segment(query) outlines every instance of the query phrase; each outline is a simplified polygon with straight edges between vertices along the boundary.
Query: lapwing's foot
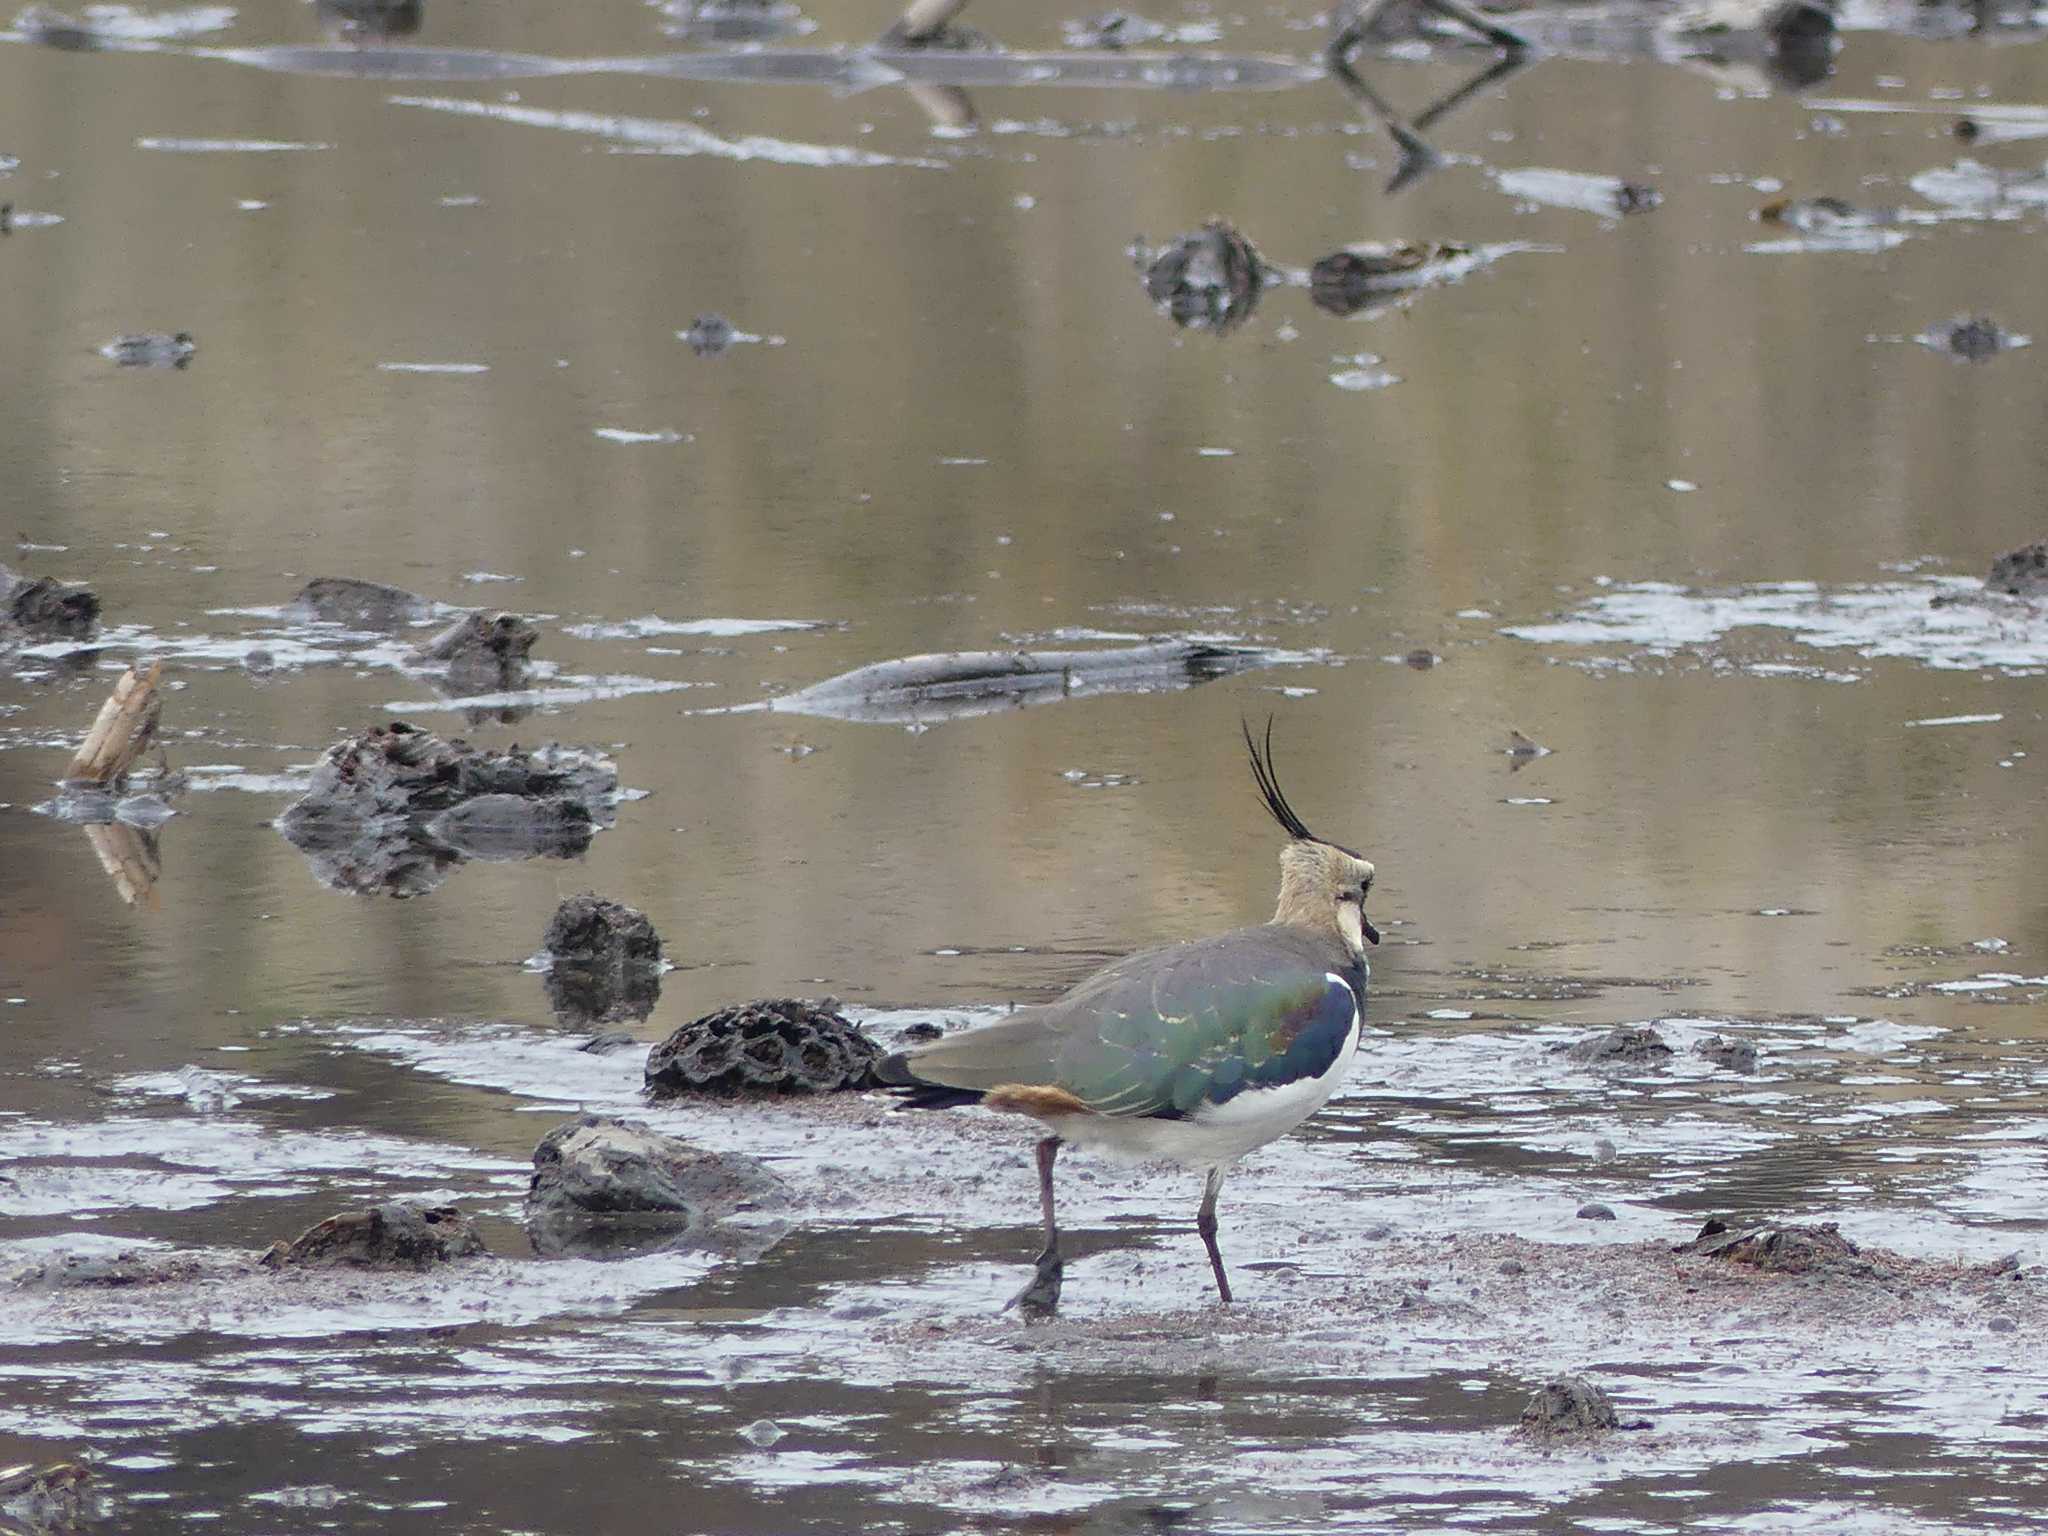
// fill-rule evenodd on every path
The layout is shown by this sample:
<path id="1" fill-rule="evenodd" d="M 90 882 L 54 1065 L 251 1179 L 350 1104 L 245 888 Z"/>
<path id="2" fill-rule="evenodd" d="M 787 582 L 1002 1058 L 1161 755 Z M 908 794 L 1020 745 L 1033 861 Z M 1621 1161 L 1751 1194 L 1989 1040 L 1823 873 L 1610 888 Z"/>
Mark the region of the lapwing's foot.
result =
<path id="1" fill-rule="evenodd" d="M 1033 1279 L 1005 1304 L 1004 1311 L 1015 1307 L 1027 1323 L 1047 1322 L 1055 1317 L 1063 1283 L 1064 1261 L 1057 1249 L 1050 1248 L 1039 1254 Z"/>

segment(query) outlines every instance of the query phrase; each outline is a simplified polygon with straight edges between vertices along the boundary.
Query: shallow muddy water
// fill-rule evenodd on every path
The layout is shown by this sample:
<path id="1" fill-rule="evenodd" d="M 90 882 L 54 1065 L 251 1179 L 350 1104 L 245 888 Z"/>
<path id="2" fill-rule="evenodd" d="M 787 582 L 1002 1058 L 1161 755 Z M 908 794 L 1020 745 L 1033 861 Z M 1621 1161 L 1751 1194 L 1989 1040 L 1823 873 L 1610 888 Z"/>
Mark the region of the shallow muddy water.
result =
<path id="1" fill-rule="evenodd" d="M 1059 56 L 1089 13 L 982 0 L 969 16 L 1019 57 L 861 55 L 891 9 L 766 7 L 756 52 L 723 56 L 685 5 L 426 6 L 404 36 L 333 35 L 297 0 L 90 15 L 95 36 L 0 39 L 2 563 L 99 593 L 97 641 L 0 642 L 0 1276 L 63 1254 L 183 1252 L 191 1264 L 160 1286 L 0 1291 L 0 1463 L 90 1458 L 103 1528 L 272 1530 L 1933 1531 L 2033 1528 L 2047 1484 L 2048 897 L 2043 888 L 2048 609 L 1981 593 L 1993 556 L 2048 533 L 2044 305 L 2040 46 L 2023 26 L 1850 6 L 1830 73 L 1798 92 L 1644 25 L 1570 32 L 1427 127 L 1441 165 L 1390 196 L 1400 152 L 1324 67 L 1314 7 L 1166 5 L 1156 55 Z M 1114 955 L 1267 917 L 1277 842 L 1245 774 L 1238 721 L 1271 715 L 1287 793 L 1309 822 L 1378 862 L 1371 1035 L 1329 1109 L 1232 1175 L 1221 1208 L 1239 1305 L 1213 1307 L 1188 1174 L 1063 1160 L 1064 1317 L 1032 1331 L 1000 1311 L 1037 1247 L 1027 1135 L 981 1114 L 890 1115 L 881 1101 L 644 1106 L 637 1049 L 592 1056 L 527 964 L 559 899 L 589 888 L 646 911 L 674 962 L 639 1041 L 741 998 L 834 994 L 880 1038 L 1049 996 Z M 335 890 L 272 824 L 330 743 L 391 717 L 498 748 L 558 741 L 616 762 L 623 795 L 581 859 L 465 859 L 406 902 Z M 788 1220 L 618 1261 L 536 1257 L 518 1217 L 534 1142 L 583 1107 L 764 1157 L 799 1189 Z M 164 661 L 172 819 L 126 849 L 152 890 L 132 906 L 103 866 L 115 833 L 38 813 L 114 679 L 138 655 Z M 959 707 L 809 710 L 813 686 L 897 657 L 1186 638 L 1246 659 L 1216 672 L 1134 670 Z M 253 1255 L 340 1208 L 388 1198 L 450 1200 L 477 1214 L 494 1257 L 429 1277 L 270 1275 Z M 1175 327 L 1131 260 L 1216 215 L 1251 239 L 1275 280 L 1220 333 Z M 1738 1275 L 1668 1252 L 1713 1216 L 1821 1221 L 1899 1259 L 1869 1276 Z M 451 688 L 412 654 L 460 607 L 531 617 L 535 667 L 503 688 Z M 1549 1450 L 1509 1438 L 1529 1391 L 1561 1370 L 1587 1372 L 1642 1429 Z M 447 606 L 394 633 L 307 622 L 287 606 L 311 576 L 392 582 Z M 1348 244 L 1405 241 L 1440 251 L 1409 288 L 1339 316 L 1310 269 Z M 1441 41 L 1361 57 L 1374 88 L 1414 115 L 1493 58 Z M 1675 1053 L 1659 1065 L 1599 1070 L 1553 1050 L 1618 1024 L 1653 1024 Z M 1982 314 L 2009 343 L 1976 361 L 1928 342 Z M 1756 1048 L 1754 1072 L 1697 1055 L 1710 1035 Z M 160 367 L 114 337 L 193 338 Z"/>

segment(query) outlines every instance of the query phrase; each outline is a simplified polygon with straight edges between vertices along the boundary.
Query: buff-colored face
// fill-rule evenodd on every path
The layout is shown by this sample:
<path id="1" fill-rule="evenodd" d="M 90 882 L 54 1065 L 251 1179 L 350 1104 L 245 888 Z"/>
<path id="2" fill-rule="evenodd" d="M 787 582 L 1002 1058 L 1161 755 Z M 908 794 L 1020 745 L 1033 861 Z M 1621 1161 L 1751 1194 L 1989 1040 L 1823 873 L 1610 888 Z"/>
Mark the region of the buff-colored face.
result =
<path id="1" fill-rule="evenodd" d="M 1376 873 L 1373 864 L 1331 844 L 1301 838 L 1288 844 L 1281 852 L 1282 882 L 1279 916 L 1284 920 L 1315 925 L 1332 924 L 1351 951 L 1362 956 L 1367 943 L 1378 944 L 1381 935 L 1366 915 L 1365 906 Z"/>

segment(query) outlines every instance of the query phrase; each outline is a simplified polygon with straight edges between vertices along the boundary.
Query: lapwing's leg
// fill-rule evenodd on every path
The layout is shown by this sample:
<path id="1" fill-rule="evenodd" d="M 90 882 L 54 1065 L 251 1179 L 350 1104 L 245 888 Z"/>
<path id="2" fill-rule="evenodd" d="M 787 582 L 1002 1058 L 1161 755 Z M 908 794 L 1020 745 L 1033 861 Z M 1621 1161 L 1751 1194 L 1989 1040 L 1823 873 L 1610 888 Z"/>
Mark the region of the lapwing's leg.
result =
<path id="1" fill-rule="evenodd" d="M 1005 1310 L 1014 1305 L 1028 1321 L 1044 1321 L 1055 1315 L 1063 1282 L 1063 1260 L 1059 1250 L 1054 1204 L 1053 1169 L 1061 1138 L 1049 1135 L 1037 1142 L 1036 1153 L 1045 1244 L 1036 1262 L 1036 1271 L 1032 1280 L 1006 1304 Z"/>
<path id="2" fill-rule="evenodd" d="M 1218 1223 L 1215 1208 L 1226 1171 L 1221 1164 L 1209 1169 L 1206 1177 L 1203 1198 L 1198 1212 L 1196 1226 L 1206 1246 L 1221 1301 L 1229 1305 L 1233 1299 L 1217 1241 Z"/>

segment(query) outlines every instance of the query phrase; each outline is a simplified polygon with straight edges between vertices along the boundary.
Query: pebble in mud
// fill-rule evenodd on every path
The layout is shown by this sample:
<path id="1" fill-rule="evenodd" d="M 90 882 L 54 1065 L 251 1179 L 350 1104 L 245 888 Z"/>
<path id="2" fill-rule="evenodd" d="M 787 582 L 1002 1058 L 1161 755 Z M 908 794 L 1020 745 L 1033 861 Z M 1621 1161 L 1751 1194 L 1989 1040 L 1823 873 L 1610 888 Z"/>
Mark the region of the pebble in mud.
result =
<path id="1" fill-rule="evenodd" d="M 179 332 L 174 334 L 152 333 L 135 333 L 118 335 L 99 349 L 102 355 L 122 367 L 186 369 L 196 352 L 196 344 L 190 332 Z"/>
<path id="2" fill-rule="evenodd" d="M 878 1046 L 838 1012 L 836 1000 L 768 999 L 728 1007 L 681 1026 L 649 1053 L 644 1073 L 646 1092 L 657 1098 L 689 1094 L 812 1093 L 871 1087 L 871 1071 L 881 1054 Z"/>
<path id="3" fill-rule="evenodd" d="M 1609 1206 L 1602 1203 L 1595 1202 L 1585 1204 L 1578 1208 L 1574 1215 L 1579 1219 L 1597 1221 L 1613 1221 L 1617 1219 L 1615 1211 Z"/>
<path id="4" fill-rule="evenodd" d="M 1179 326 L 1224 335 L 1240 326 L 1256 308 L 1267 274 L 1257 248 L 1228 221 L 1216 217 L 1197 230 L 1178 236 L 1154 252 L 1139 241 L 1132 250 L 1143 266 L 1147 295 Z"/>
<path id="5" fill-rule="evenodd" d="M 541 632 L 532 622 L 517 614 L 481 612 L 465 613 L 415 650 L 414 660 L 446 666 L 449 683 L 464 693 L 486 692 L 516 686 L 524 679 L 528 660 Z"/>
<path id="6" fill-rule="evenodd" d="M 364 1210 L 343 1213 L 315 1224 L 290 1243 L 277 1242 L 257 1261 L 264 1267 L 274 1269 L 336 1266 L 422 1270 L 457 1259 L 483 1255 L 487 1250 L 470 1217 L 454 1207 L 427 1207 L 391 1202 Z"/>
<path id="7" fill-rule="evenodd" d="M 83 587 L 68 586 L 47 578 L 29 578 L 0 565 L 0 639 L 14 632 L 38 639 L 82 639 L 89 635 L 100 614 L 100 602 L 95 593 Z"/>
<path id="8" fill-rule="evenodd" d="M 1606 1393 L 1581 1375 L 1560 1375 L 1547 1382 L 1534 1393 L 1522 1412 L 1516 1435 L 1543 1443 L 1599 1435 L 1621 1428 L 1619 1417 Z"/>

